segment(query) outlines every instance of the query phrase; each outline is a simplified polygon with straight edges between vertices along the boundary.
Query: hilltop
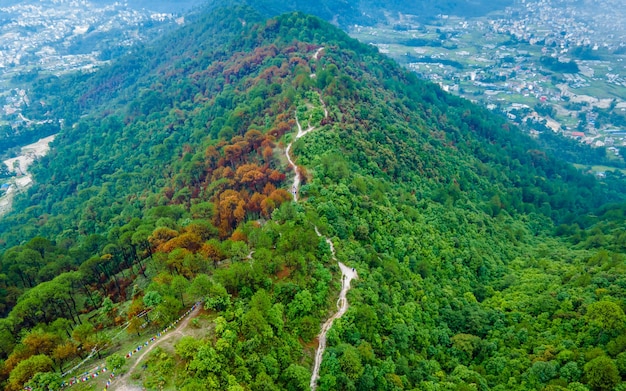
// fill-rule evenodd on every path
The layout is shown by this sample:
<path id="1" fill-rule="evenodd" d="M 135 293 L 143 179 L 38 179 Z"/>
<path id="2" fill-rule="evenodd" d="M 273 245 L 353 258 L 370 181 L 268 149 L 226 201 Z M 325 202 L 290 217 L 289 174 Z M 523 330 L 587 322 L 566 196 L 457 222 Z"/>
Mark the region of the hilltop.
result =
<path id="1" fill-rule="evenodd" d="M 116 327 L 127 327 L 128 334 L 154 332 L 171 323 L 194 301 L 204 301 L 203 329 L 180 340 L 168 354 L 150 354 L 144 371 L 135 375 L 148 389 L 308 389 L 320 325 L 335 312 L 341 272 L 334 258 L 359 273 L 347 297 L 351 307 L 329 330 L 318 383 L 319 390 L 474 389 L 605 389 L 619 385 L 624 369 L 624 270 L 623 183 L 610 180 L 600 182 L 542 151 L 534 141 L 502 119 L 407 72 L 396 63 L 316 17 L 295 12 L 267 19 L 249 7 L 218 8 L 166 37 L 143 46 L 94 74 L 40 79 L 34 96 L 50 101 L 56 115 L 72 122 L 54 140 L 51 152 L 31 169 L 36 182 L 26 195 L 15 200 L 18 211 L 0 221 L 6 251 L 2 254 L 1 345 L 6 390 L 18 390 L 37 371 L 52 377 L 80 360 L 81 353 L 96 346 L 105 357 L 123 351 Z M 295 188 L 293 163 L 302 183 Z"/>

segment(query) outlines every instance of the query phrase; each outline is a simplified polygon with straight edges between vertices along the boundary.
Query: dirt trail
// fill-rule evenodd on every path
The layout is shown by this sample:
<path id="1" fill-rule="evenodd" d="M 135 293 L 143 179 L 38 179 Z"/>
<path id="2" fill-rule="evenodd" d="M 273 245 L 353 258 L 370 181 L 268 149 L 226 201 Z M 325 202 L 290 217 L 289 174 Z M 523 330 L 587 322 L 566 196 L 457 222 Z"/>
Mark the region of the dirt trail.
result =
<path id="1" fill-rule="evenodd" d="M 316 129 L 312 126 L 310 126 L 305 130 L 303 130 L 299 121 L 296 113 L 295 117 L 298 131 L 293 141 L 289 143 L 286 149 L 286 156 L 290 166 L 291 166 L 295 173 L 295 175 L 291 191 L 294 201 L 297 202 L 298 200 L 298 192 L 301 181 L 301 174 L 299 169 L 290 156 L 291 149 L 294 142 L 303 136 Z"/>
<path id="2" fill-rule="evenodd" d="M 295 116 L 296 123 L 297 125 L 298 131 L 295 137 L 288 145 L 285 152 L 288 162 L 294 171 L 295 175 L 291 191 L 294 201 L 297 202 L 298 200 L 298 193 L 302 177 L 299 169 L 292 159 L 290 153 L 293 143 L 297 140 L 310 132 L 315 130 L 316 128 L 309 123 L 309 127 L 304 131 L 299 121 L 296 111 Z M 324 111 L 324 117 L 328 119 L 328 111 L 324 102 L 320 97 L 319 99 Z M 319 57 L 319 55 L 324 48 L 320 46 L 312 56 L 316 61 Z"/>
<path id="3" fill-rule="evenodd" d="M 322 326 L 319 336 L 319 344 L 316 353 L 314 366 L 310 383 L 310 387 L 312 391 L 316 389 L 317 381 L 319 377 L 319 371 L 326 346 L 326 336 L 332 325 L 335 319 L 339 318 L 346 312 L 349 307 L 349 304 L 346 298 L 347 293 L 350 288 L 350 284 L 352 280 L 358 277 L 358 276 L 355 270 L 346 266 L 342 263 L 338 262 L 340 268 L 342 272 L 342 288 L 337 303 L 338 311 L 329 318 Z"/>
<path id="4" fill-rule="evenodd" d="M 197 315 L 201 308 L 201 305 L 197 305 L 195 309 L 178 325 L 176 329 L 168 333 L 150 344 L 148 348 L 142 349 L 142 353 L 136 358 L 134 363 L 124 375 L 116 378 L 116 379 L 111 386 L 111 390 L 122 391 L 140 391 L 144 390 L 144 387 L 128 384 L 132 373 L 137 367 L 146 355 L 159 345 L 175 336 L 184 336 L 183 331 L 187 326 L 191 319 Z"/>
<path id="5" fill-rule="evenodd" d="M 291 191 L 294 201 L 297 202 L 298 200 L 298 193 L 302 177 L 300 171 L 298 167 L 291 158 L 290 153 L 293 143 L 300 138 L 316 129 L 315 127 L 309 124 L 309 127 L 305 130 L 303 130 L 296 113 L 295 114 L 295 118 L 298 130 L 298 131 L 294 139 L 288 145 L 285 152 L 288 162 L 294 171 L 295 175 Z M 323 108 L 325 118 L 329 117 L 328 116 L 328 111 L 324 102 L 320 96 L 320 102 Z"/>
<path id="6" fill-rule="evenodd" d="M 319 371 L 326 346 L 326 336 L 334 321 L 344 315 L 349 306 L 346 296 L 351 286 L 351 280 L 358 278 L 358 276 L 355 269 L 347 266 L 342 263 L 337 261 L 335 254 L 335 248 L 333 242 L 328 238 L 322 235 L 316 226 L 315 233 L 320 237 L 324 237 L 330 247 L 332 255 L 332 259 L 338 263 L 342 274 L 342 286 L 337 303 L 338 311 L 334 314 L 322 325 L 321 330 L 318 336 L 319 343 L 316 351 L 314 365 L 310 382 L 311 391 L 315 391 L 319 375 Z M 285 153 L 288 161 L 295 173 L 294 180 L 291 191 L 295 202 L 298 202 L 298 193 L 301 181 L 301 174 L 299 168 L 293 161 L 290 155 L 291 148 L 294 142 L 303 136 L 316 129 L 311 125 L 304 131 L 295 112 L 295 117 L 298 131 L 293 141 L 288 144 Z M 328 117 L 328 111 L 320 96 L 320 101 L 324 110 L 325 119 Z M 316 59 L 323 48 L 319 48 L 313 57 Z M 133 390 L 123 390 L 127 391 Z"/>
<path id="7" fill-rule="evenodd" d="M 321 47 L 317 49 L 313 56 L 313 59 L 318 60 L 319 58 L 320 53 L 324 50 L 324 47 Z"/>
<path id="8" fill-rule="evenodd" d="M 351 286 L 351 281 L 359 277 L 355 269 L 348 267 L 339 261 L 338 264 L 342 273 L 342 286 L 337 303 L 338 311 L 329 318 L 322 326 L 320 334 L 318 335 L 319 343 L 315 357 L 314 366 L 310 383 L 310 387 L 312 391 L 316 390 L 317 382 L 319 375 L 319 371 L 326 346 L 326 336 L 332 325 L 335 319 L 340 318 L 347 310 L 349 306 L 346 296 Z M 330 239 L 325 237 L 326 242 L 330 245 L 332 255 L 332 259 L 336 261 L 334 245 Z M 322 237 L 322 236 L 317 227 L 314 228 L 318 236 Z"/>

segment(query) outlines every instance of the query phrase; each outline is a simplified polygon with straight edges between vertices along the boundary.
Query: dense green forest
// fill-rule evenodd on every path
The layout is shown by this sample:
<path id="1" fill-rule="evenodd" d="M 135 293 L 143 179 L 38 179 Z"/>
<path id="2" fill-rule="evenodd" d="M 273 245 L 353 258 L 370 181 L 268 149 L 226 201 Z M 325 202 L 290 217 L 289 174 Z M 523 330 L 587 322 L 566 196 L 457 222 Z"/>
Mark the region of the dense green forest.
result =
<path id="1" fill-rule="evenodd" d="M 315 227 L 334 242 L 339 260 L 359 271 L 349 295 L 350 309 L 330 330 L 318 390 L 622 390 L 626 388 L 625 266 L 626 234 L 623 178 L 607 177 L 602 183 L 545 152 L 537 143 L 500 118 L 405 71 L 400 66 L 318 18 L 294 12 L 266 20 L 249 7 L 235 7 L 198 15 L 193 22 L 164 38 L 146 45 L 94 74 L 40 78 L 32 95 L 47 102 L 66 123 L 49 153 L 33 169 L 36 184 L 15 202 L 15 211 L 0 220 L 2 246 L 0 285 L 0 379 L 6 390 L 55 390 L 63 374 L 93 351 L 112 368 L 131 338 L 149 335 L 171 323 L 195 301 L 204 303 L 196 333 L 179 338 L 171 351 L 155 350 L 135 379 L 151 390 L 308 390 L 319 325 L 333 312 L 341 277 L 325 240 L 316 234 Z M 304 176 L 300 202 L 293 203 L 285 147 L 294 137 L 296 118 L 317 129 L 294 142 L 292 153 Z"/>

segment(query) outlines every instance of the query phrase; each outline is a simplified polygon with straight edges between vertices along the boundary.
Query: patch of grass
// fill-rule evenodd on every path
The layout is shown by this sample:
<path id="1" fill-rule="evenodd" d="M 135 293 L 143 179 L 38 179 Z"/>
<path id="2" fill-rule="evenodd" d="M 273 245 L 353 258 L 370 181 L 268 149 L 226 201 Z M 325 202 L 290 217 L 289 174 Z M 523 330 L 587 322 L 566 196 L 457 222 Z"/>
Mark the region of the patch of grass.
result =
<path id="1" fill-rule="evenodd" d="M 606 83 L 599 81 L 591 81 L 589 87 L 585 87 L 577 89 L 572 89 L 572 91 L 580 95 L 589 95 L 601 99 L 610 98 L 608 99 L 616 98 L 622 100 L 626 95 L 626 87 L 613 84 Z"/>
<path id="2" fill-rule="evenodd" d="M 573 164 L 577 169 L 586 170 L 590 169 L 592 171 L 596 173 L 601 172 L 614 171 L 616 170 L 626 175 L 626 169 L 623 169 L 615 167 L 601 165 L 597 165 L 591 166 L 579 164 Z"/>

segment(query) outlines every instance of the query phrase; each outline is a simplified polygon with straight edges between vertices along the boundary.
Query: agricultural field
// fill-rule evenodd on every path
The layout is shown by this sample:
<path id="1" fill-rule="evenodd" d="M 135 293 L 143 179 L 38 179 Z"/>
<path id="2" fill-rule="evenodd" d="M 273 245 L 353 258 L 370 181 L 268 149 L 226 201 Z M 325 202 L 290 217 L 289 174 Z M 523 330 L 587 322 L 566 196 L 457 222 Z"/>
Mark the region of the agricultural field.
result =
<path id="1" fill-rule="evenodd" d="M 511 121 L 530 132 L 552 131 L 576 139 L 593 147 L 605 148 L 610 161 L 620 167 L 625 165 L 621 150 L 626 144 L 626 139 L 614 131 L 626 128 L 626 69 L 624 65 L 623 26 L 618 25 L 608 34 L 602 34 L 602 20 L 612 12 L 611 4 L 603 4 L 595 15 L 589 15 L 555 0 L 551 2 L 530 2 L 523 8 L 512 6 L 485 16 L 466 18 L 458 16 L 440 15 L 427 21 L 406 15 L 372 26 L 353 26 L 349 32 L 356 39 L 375 46 L 383 53 L 444 89 L 506 115 Z M 523 115 L 517 114 L 521 104 L 526 110 Z"/>

